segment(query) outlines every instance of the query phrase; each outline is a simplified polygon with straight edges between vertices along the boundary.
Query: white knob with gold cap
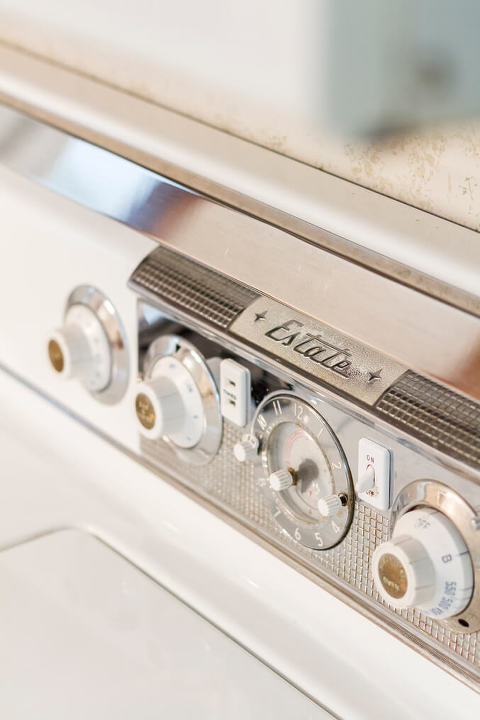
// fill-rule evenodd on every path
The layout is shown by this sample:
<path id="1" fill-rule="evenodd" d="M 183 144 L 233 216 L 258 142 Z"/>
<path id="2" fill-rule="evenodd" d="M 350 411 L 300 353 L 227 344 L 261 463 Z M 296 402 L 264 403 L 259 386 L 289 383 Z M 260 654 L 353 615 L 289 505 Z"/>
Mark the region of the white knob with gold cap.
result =
<path id="1" fill-rule="evenodd" d="M 159 376 L 143 383 L 138 386 L 135 401 L 135 408 L 140 431 L 145 436 L 151 439 L 155 439 L 180 432 L 185 420 L 185 410 L 182 398 L 174 382 L 163 376 Z"/>
<path id="2" fill-rule="evenodd" d="M 162 356 L 151 369 L 149 376 L 137 388 L 135 399 L 135 409 L 139 430 L 142 435 L 152 440 L 167 437 L 180 447 L 189 448 L 197 444 L 203 433 L 205 420 L 201 394 L 187 368 L 177 358 L 170 356 Z"/>
<path id="3" fill-rule="evenodd" d="M 464 541 L 456 527 L 446 516 L 432 508 L 415 508 L 401 516 L 395 525 L 391 540 L 380 545 L 375 551 L 372 558 L 372 573 L 376 588 L 385 602 L 397 609 L 417 607 L 429 616 L 439 619 L 458 614 L 468 605 L 473 591 L 473 577 L 472 562 Z"/>
<path id="4" fill-rule="evenodd" d="M 51 365 L 56 372 L 66 379 L 77 377 L 90 392 L 100 392 L 108 386 L 111 376 L 112 359 L 110 345 L 103 326 L 101 322 L 93 310 L 83 304 L 72 304 L 66 313 L 64 325 L 59 329 L 52 332 L 48 340 L 48 355 Z"/>

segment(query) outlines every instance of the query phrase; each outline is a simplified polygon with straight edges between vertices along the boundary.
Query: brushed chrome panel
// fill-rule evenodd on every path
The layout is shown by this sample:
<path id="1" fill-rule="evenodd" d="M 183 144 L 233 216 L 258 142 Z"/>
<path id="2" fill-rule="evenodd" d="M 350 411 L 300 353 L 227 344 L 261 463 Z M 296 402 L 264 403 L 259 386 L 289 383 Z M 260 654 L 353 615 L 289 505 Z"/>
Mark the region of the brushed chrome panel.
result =
<path id="1" fill-rule="evenodd" d="M 0 113 L 0 162 L 25 176 L 94 210 L 158 239 L 215 270 L 294 308 L 391 357 L 397 362 L 448 385 L 476 399 L 480 399 L 480 319 L 474 316 L 338 257 L 280 229 L 213 201 L 127 160 L 3 106 Z"/>
<path id="2" fill-rule="evenodd" d="M 41 120 L 118 154 L 228 204 L 304 238 L 318 246 L 332 251 L 439 299 L 480 316 L 480 298 L 478 294 L 478 234 L 464 227 L 413 207 L 226 133 L 115 88 L 5 45 L 0 45 L 0 100 Z M 435 248 L 435 263 L 431 262 L 432 241 Z"/>

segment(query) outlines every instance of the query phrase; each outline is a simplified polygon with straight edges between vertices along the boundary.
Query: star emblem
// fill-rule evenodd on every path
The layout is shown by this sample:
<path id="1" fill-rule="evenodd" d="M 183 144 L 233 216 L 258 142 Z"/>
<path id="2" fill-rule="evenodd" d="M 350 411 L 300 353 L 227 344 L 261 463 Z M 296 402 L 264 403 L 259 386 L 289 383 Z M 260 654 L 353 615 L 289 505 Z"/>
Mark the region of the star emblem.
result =
<path id="1" fill-rule="evenodd" d="M 262 321 L 265 319 L 267 312 L 268 311 L 264 311 L 261 313 L 255 313 L 255 318 L 254 322 Z"/>
<path id="2" fill-rule="evenodd" d="M 368 373 L 369 375 L 368 382 L 372 382 L 376 380 L 381 379 L 381 374 L 383 370 L 383 368 L 380 369 L 374 372 L 370 372 Z"/>

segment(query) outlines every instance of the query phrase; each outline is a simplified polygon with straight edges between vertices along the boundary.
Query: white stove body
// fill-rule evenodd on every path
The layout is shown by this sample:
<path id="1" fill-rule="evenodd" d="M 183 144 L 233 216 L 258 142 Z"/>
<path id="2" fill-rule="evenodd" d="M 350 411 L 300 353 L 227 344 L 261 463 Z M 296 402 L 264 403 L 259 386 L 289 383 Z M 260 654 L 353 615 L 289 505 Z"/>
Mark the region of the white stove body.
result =
<path id="1" fill-rule="evenodd" d="M 190 718 L 193 712 L 199 718 L 326 718 L 331 716 L 201 617 L 93 536 L 78 530 L 64 530 L 45 535 L 5 551 L 1 555 L 1 606 L 3 644 L 6 649 L 1 658 L 2 674 L 0 708 L 4 717 L 17 718 L 43 717 L 56 718 L 157 718 L 161 715 L 177 718 Z"/>
<path id="2" fill-rule="evenodd" d="M 478 717 L 478 695 L 299 573 L 245 535 L 135 461 L 100 434 L 109 435 L 135 454 L 139 442 L 132 412 L 136 379 L 137 298 L 126 282 L 137 263 L 156 245 L 152 240 L 2 169 L 0 200 L 2 239 L 0 341 L 0 449 L 2 469 L 0 535 L 2 584 L 0 621 L 3 636 L 9 638 L 0 651 L 3 689 L 0 695 L 0 707 L 5 717 L 29 717 L 33 706 L 38 716 L 65 717 L 69 699 L 77 698 L 78 717 L 147 717 L 168 712 L 171 717 L 185 718 L 194 705 L 197 717 L 318 718 L 329 712 L 344 718 L 437 718 Z M 123 320 L 129 353 L 130 381 L 123 399 L 117 405 L 102 405 L 76 382 L 64 383 L 52 372 L 46 351 L 47 334 L 61 322 L 64 305 L 71 289 L 86 282 L 105 291 Z M 181 600 L 228 636 L 231 640 L 182 605 Z M 67 680 L 54 675 L 60 667 L 66 672 Z M 177 602 L 155 582 L 177 595 Z M 20 697 L 22 689 L 29 693 L 30 701 Z M 195 667 L 186 671 L 186 657 Z M 80 422 L 63 407 L 84 419 Z"/>

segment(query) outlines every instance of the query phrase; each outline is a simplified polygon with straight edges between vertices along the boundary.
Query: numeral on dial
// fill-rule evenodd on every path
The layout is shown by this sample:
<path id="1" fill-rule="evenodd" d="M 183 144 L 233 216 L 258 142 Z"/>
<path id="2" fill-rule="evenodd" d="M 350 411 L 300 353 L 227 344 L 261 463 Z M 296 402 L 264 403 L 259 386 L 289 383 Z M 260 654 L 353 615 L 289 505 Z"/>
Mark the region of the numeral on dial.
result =
<path id="1" fill-rule="evenodd" d="M 276 416 L 277 416 L 281 415 L 283 411 L 282 408 L 281 404 L 279 400 L 274 400 L 272 405 Z"/>
<path id="2" fill-rule="evenodd" d="M 260 414 L 258 417 L 258 423 L 263 431 L 264 430 L 267 426 L 267 422 L 266 418 L 262 415 Z"/>
<path id="3" fill-rule="evenodd" d="M 297 403 L 295 403 L 294 408 L 294 412 L 297 419 L 299 420 L 302 418 L 304 411 L 304 407 L 301 405 Z"/>

